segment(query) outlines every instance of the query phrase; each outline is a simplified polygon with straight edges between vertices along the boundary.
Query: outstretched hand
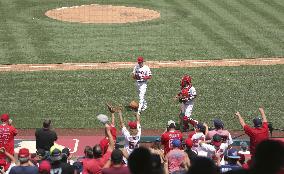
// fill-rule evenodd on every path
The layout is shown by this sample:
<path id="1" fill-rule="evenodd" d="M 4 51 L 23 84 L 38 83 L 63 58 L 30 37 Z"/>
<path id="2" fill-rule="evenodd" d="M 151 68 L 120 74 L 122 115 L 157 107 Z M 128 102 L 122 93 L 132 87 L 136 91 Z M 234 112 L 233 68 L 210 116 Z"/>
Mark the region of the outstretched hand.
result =
<path id="1" fill-rule="evenodd" d="M 264 113 L 264 110 L 261 106 L 259 109 L 260 113 Z"/>
<path id="2" fill-rule="evenodd" d="M 236 111 L 235 116 L 240 117 L 241 116 L 239 112 L 237 112 Z"/>

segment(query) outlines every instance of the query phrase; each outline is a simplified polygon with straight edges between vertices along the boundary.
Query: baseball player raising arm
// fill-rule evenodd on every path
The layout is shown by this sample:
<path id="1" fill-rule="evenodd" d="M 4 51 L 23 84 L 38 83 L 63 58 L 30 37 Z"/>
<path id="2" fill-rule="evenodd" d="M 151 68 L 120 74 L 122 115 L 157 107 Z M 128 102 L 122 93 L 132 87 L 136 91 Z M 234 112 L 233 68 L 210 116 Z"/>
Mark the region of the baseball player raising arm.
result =
<path id="1" fill-rule="evenodd" d="M 140 140 L 141 136 L 141 129 L 140 120 L 140 116 L 137 112 L 136 117 L 136 121 L 129 121 L 128 123 L 129 129 L 125 126 L 122 115 L 122 113 L 120 110 L 119 115 L 120 125 L 122 129 L 122 135 L 123 135 L 125 139 L 124 142 L 125 142 L 123 152 L 124 156 L 127 158 L 134 149 L 139 147 Z"/>
<path id="2" fill-rule="evenodd" d="M 150 68 L 146 65 L 144 65 L 144 58 L 142 57 L 138 57 L 137 59 L 137 63 L 134 68 L 132 74 L 133 79 L 137 80 L 136 81 L 136 84 L 139 95 L 139 103 L 138 112 L 140 115 L 140 112 L 146 110 L 147 106 L 147 103 L 145 97 L 147 86 L 147 82 L 150 78 L 151 80 L 152 74 Z"/>

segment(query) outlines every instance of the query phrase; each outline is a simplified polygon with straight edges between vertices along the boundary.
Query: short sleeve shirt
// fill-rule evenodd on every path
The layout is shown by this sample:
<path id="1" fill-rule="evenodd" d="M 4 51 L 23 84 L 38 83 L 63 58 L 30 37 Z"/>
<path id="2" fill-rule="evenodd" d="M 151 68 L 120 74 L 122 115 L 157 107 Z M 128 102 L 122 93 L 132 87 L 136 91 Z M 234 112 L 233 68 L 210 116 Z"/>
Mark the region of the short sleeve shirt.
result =
<path id="1" fill-rule="evenodd" d="M 124 147 L 127 151 L 129 155 L 134 149 L 139 147 L 140 140 L 141 136 L 141 125 L 139 124 L 137 124 L 137 129 L 138 131 L 136 135 L 130 135 L 130 134 L 129 130 L 125 127 L 122 128 L 122 133 L 125 139 L 125 143 Z"/>
<path id="2" fill-rule="evenodd" d="M 175 139 L 183 140 L 182 139 L 182 133 L 180 131 L 176 130 L 174 131 L 168 131 L 162 134 L 161 139 L 161 143 L 164 147 L 164 153 L 166 154 L 171 150 L 173 149 L 172 145 L 172 141 Z"/>
<path id="3" fill-rule="evenodd" d="M 17 134 L 17 130 L 13 126 L 6 124 L 1 124 L 0 127 L 0 147 L 4 147 L 6 150 L 8 152 L 13 155 L 14 155 L 14 136 L 18 135 Z"/>
<path id="4" fill-rule="evenodd" d="M 83 170 L 82 174 L 100 174 L 104 165 L 106 164 L 106 162 L 110 159 L 111 155 L 112 152 L 108 151 L 100 158 L 96 159 L 92 159 L 87 161 L 85 166 L 83 166 Z"/>
<path id="5" fill-rule="evenodd" d="M 246 134 L 250 137 L 250 151 L 252 155 L 254 155 L 256 146 L 262 141 L 268 139 L 269 137 L 268 123 L 264 121 L 262 127 L 254 128 L 249 127 L 251 126 L 246 125 L 244 126 L 244 130 Z"/>
<path id="6" fill-rule="evenodd" d="M 38 168 L 34 166 L 15 166 L 13 167 L 12 167 L 9 173 L 12 174 L 38 174 Z"/>

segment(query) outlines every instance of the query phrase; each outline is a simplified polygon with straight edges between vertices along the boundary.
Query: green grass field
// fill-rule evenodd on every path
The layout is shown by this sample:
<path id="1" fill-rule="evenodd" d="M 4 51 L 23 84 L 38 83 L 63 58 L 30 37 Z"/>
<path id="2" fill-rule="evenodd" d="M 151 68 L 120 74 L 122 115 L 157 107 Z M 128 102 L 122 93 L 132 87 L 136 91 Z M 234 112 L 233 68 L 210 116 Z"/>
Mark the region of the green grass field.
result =
<path id="1" fill-rule="evenodd" d="M 50 0 L 46 1 L 30 0 L 0 0 L 0 64 L 23 63 L 49 63 L 72 62 L 132 61 L 139 55 L 143 55 L 149 60 L 211 59 L 229 58 L 280 57 L 284 55 L 284 2 L 280 0 L 164 0 L 103 0 Z M 126 24 L 101 25 L 72 23 L 57 21 L 43 15 L 46 11 L 51 9 L 92 3 L 132 6 L 154 9 L 161 13 L 161 19 L 145 22 Z"/>
<path id="2" fill-rule="evenodd" d="M 137 56 L 143 55 L 147 60 L 176 60 L 272 57 L 284 57 L 284 0 L 149 0 L 145 1 L 135 0 L 42 0 L 0 0 L 0 64 L 45 63 L 130 61 L 135 61 Z M 108 113 L 104 103 L 111 100 L 115 104 L 126 104 L 137 97 L 136 88 L 130 77 L 131 69 L 121 70 L 50 71 L 34 72 L 0 72 L 0 113 L 11 113 L 17 128 L 30 128 L 39 127 L 44 118 L 50 118 L 54 120 L 54 127 L 67 128 L 91 128 L 100 126 L 95 117 L 98 113 Z M 196 100 L 193 116 L 202 121 L 211 120 L 215 117 L 220 117 L 225 123 L 233 129 L 240 129 L 238 122 L 233 117 L 235 111 L 239 110 L 248 121 L 258 114 L 258 107 L 262 105 L 267 112 L 268 119 L 273 121 L 275 127 L 283 128 L 284 109 L 284 66 L 280 65 L 269 66 L 213 67 L 193 68 L 189 69 L 177 68 L 153 69 L 154 76 L 149 85 L 147 96 L 150 107 L 142 116 L 144 128 L 163 128 L 169 119 L 177 120 L 178 104 L 172 101 L 173 96 L 178 92 L 180 79 L 185 72 L 191 74 L 199 95 Z M 152 9 L 161 12 L 161 19 L 151 21 L 127 24 L 84 24 L 63 22 L 47 18 L 44 14 L 47 10 L 63 7 L 94 3 L 132 6 Z M 125 111 L 126 118 L 134 118 L 131 112 Z"/>
<path id="3" fill-rule="evenodd" d="M 223 119 L 226 125 L 234 129 L 239 129 L 240 127 L 235 118 L 233 120 L 235 111 L 239 111 L 245 116 L 246 122 L 258 115 L 258 106 L 264 106 L 267 112 L 268 119 L 274 122 L 275 127 L 279 127 L 283 126 L 284 84 L 284 65 L 270 66 L 218 67 L 183 69 L 153 69 L 153 78 L 150 82 L 148 88 L 147 97 L 149 105 L 149 109 L 142 114 L 143 128 L 160 128 L 164 127 L 169 119 L 177 120 L 178 108 L 179 103 L 172 101 L 179 89 L 179 82 L 180 78 L 184 73 L 188 73 L 192 75 L 194 85 L 197 90 L 199 95 L 195 102 L 194 112 L 193 117 L 201 121 L 210 121 L 216 117 Z M 109 113 L 104 103 L 111 100 L 113 104 L 121 104 L 126 105 L 133 99 L 137 99 L 135 83 L 131 79 L 129 70 L 98 70 L 94 71 L 58 71 L 53 72 L 1 73 L 1 84 L 0 111 L 7 112 L 14 116 L 15 123 L 17 127 L 26 128 L 40 127 L 43 118 L 47 117 L 55 120 L 54 127 L 69 128 L 78 128 L 95 127 L 99 125 L 95 116 L 101 113 Z M 125 110 L 124 113 L 127 119 L 134 119 L 133 112 Z"/>

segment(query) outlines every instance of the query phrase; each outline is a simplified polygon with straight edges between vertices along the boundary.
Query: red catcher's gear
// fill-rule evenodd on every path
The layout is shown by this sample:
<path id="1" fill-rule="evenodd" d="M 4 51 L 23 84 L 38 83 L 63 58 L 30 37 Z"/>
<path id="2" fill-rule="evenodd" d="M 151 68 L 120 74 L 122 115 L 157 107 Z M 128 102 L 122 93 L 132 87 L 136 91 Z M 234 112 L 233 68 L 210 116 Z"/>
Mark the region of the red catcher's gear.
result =
<path id="1" fill-rule="evenodd" d="M 184 87 L 191 84 L 191 77 L 188 75 L 184 75 L 181 81 L 181 87 Z"/>

